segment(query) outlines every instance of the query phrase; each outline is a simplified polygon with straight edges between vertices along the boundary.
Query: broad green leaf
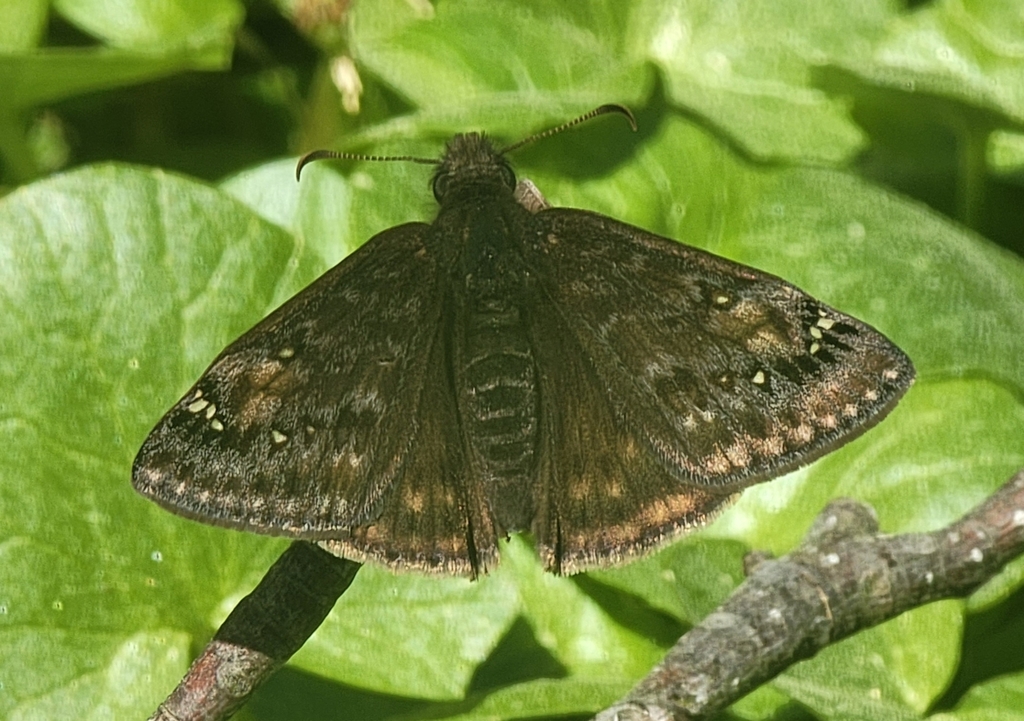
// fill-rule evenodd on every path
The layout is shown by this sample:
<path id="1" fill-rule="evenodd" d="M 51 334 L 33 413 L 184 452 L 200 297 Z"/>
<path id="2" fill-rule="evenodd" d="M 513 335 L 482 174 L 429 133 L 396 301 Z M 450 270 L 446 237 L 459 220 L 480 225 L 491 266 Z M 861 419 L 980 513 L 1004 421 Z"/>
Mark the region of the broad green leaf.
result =
<path id="1" fill-rule="evenodd" d="M 670 102 L 703 117 L 755 157 L 792 158 L 831 163 L 847 160 L 864 145 L 863 134 L 850 119 L 848 104 L 816 87 L 815 70 L 835 58 L 862 57 L 881 34 L 897 6 L 888 0 L 851 4 L 824 4 L 810 0 L 764 2 L 648 0 L 632 4 L 607 0 L 583 4 L 554 4 L 536 0 L 438 5 L 435 12 L 423 12 L 423 6 L 395 1 L 358 5 L 353 16 L 351 40 L 355 57 L 418 108 L 411 124 L 387 126 L 391 134 L 451 125 L 468 107 L 478 111 L 492 131 L 520 130 L 507 119 L 524 107 L 555 121 L 607 102 L 635 103 L 650 89 L 650 65 L 661 70 Z M 360 137 L 382 137 L 380 129 Z"/>
<path id="2" fill-rule="evenodd" d="M 54 0 L 54 6 L 63 16 L 86 32 L 114 47 L 129 48 L 152 53 L 164 53 L 171 50 L 230 44 L 230 37 L 242 20 L 244 9 L 239 0 L 176 0 L 172 2 L 153 2 L 145 0 Z"/>
<path id="3" fill-rule="evenodd" d="M 1013 119 L 1018 124 L 1024 117 L 1024 21 L 1018 0 L 939 0 L 893 19 L 871 53 L 851 57 L 843 64 L 878 86 L 889 86 L 924 95 L 936 95 L 961 101 L 976 109 L 986 109 Z"/>
<path id="4" fill-rule="evenodd" d="M 624 47 L 623 33 L 628 23 L 629 4 L 611 1 L 563 4 L 542 2 L 442 3 L 429 12 L 430 6 L 394 0 L 358 4 L 353 10 L 351 40 L 354 56 L 419 108 L 420 130 L 445 128 L 449 132 L 459 129 L 455 122 L 469 112 L 492 133 L 522 133 L 523 126 L 510 121 L 525 110 L 552 123 L 607 102 L 639 102 L 649 89 L 649 74 L 642 68 L 642 57 L 631 61 Z"/>
<path id="5" fill-rule="evenodd" d="M 157 414 L 185 389 L 223 343 L 265 313 L 279 279 L 286 274 L 294 248 L 290 238 L 211 188 L 157 171 L 105 165 L 53 178 L 13 193 L 0 202 L 0 309 L 7 322 L 0 324 L 3 455 L 0 459 L 0 606 L 0 663 L 4 666 L 0 716 L 33 715 L 50 703 L 82 711 L 116 703 L 135 704 L 125 716 L 143 717 L 167 689 L 167 680 L 188 666 L 187 652 L 210 636 L 213 611 L 223 598 L 251 588 L 282 548 L 282 542 L 217 530 L 173 517 L 134 494 L 129 481 L 132 456 Z M 99 693 L 134 675 L 132 695 Z"/>
<path id="6" fill-rule="evenodd" d="M 781 157 L 831 163 L 845 161 L 866 144 L 863 134 L 850 118 L 847 102 L 816 87 L 815 70 L 850 53 L 858 58 L 895 11 L 896 4 L 887 0 L 851 3 L 823 3 L 810 0 L 703 1 L 694 3 L 648 0 L 638 5 L 637 21 L 644 29 L 644 52 L 663 72 L 670 101 L 707 119 L 710 125 L 721 129 L 753 156 L 766 159 Z"/>
<path id="7" fill-rule="evenodd" d="M 215 70 L 224 68 L 230 55 L 230 45 L 200 47 L 194 51 L 163 54 L 141 53 L 137 51 L 105 48 L 47 48 L 25 53 L 0 56 L 0 88 L 4 89 L 5 112 L 30 108 L 46 103 L 50 103 L 87 92 L 98 91 L 158 78 L 187 70 Z"/>

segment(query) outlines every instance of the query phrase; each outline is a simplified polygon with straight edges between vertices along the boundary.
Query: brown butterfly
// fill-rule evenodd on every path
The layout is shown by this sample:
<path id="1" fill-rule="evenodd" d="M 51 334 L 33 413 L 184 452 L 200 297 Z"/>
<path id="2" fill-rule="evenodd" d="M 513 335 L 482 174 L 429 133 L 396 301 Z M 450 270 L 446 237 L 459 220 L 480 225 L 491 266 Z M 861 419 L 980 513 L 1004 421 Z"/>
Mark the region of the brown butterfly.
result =
<path id="1" fill-rule="evenodd" d="M 140 492 L 176 513 L 214 524 L 316 541 L 336 555 L 406 568 L 476 575 L 495 564 L 498 538 L 515 531 L 532 532 L 547 567 L 563 573 L 632 556 L 704 523 L 741 489 L 804 465 L 858 436 L 888 413 L 914 380 L 914 366 L 903 352 L 873 328 L 820 302 L 782 279 L 589 211 L 548 207 L 535 192 L 523 194 L 504 155 L 516 145 L 497 152 L 486 137 L 473 133 L 454 136 L 437 166 L 432 185 L 441 209 L 433 223 L 402 224 L 377 235 L 226 348 L 149 435 L 133 464 L 133 484 Z M 554 131 L 606 112 L 630 113 L 620 106 L 604 106 Z M 302 161 L 338 156 L 318 151 Z"/>

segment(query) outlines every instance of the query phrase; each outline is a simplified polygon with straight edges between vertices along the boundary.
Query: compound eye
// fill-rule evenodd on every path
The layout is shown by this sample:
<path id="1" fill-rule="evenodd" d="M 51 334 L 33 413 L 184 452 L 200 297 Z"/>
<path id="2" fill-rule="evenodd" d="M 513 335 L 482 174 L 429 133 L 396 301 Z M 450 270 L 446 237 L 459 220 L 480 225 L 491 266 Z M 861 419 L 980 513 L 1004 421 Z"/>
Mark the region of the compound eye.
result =
<path id="1" fill-rule="evenodd" d="M 517 180 L 514 172 L 510 166 L 503 163 L 501 166 L 502 181 L 511 189 L 516 187 Z"/>
<path id="2" fill-rule="evenodd" d="M 436 200 L 440 203 L 448 191 L 450 184 L 450 174 L 442 172 L 435 176 L 433 180 L 432 189 Z"/>

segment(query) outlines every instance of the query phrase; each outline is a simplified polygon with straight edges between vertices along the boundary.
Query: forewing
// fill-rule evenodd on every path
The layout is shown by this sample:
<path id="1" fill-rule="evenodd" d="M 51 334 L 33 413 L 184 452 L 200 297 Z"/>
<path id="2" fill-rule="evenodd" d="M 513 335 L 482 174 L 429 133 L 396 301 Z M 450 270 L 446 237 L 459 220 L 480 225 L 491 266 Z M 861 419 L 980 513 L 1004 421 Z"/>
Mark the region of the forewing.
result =
<path id="1" fill-rule="evenodd" d="M 737 489 L 778 475 L 814 459 L 858 435 L 886 414 L 913 381 L 914 369 L 906 355 L 875 329 L 826 305 L 779 278 L 599 215 L 578 210 L 550 209 L 534 215 L 538 230 L 525 252 L 540 289 L 582 348 L 612 405 L 614 421 L 630 433 L 676 479 L 696 486 Z"/>
<path id="2" fill-rule="evenodd" d="M 439 259 L 429 246 L 430 226 L 412 223 L 380 233 L 225 349 L 184 397 L 165 415 L 141 448 L 132 470 L 135 488 L 176 513 L 221 525 L 304 538 L 333 538 L 379 517 L 416 444 L 427 362 L 440 329 L 446 272 L 438 272 Z"/>
<path id="3" fill-rule="evenodd" d="M 334 554 L 358 560 L 373 560 L 392 567 L 477 576 L 497 562 L 497 537 L 479 485 L 468 482 L 463 443 L 449 368 L 450 345 L 446 342 L 445 327 L 439 327 L 429 355 L 421 361 L 426 371 L 418 414 L 418 433 L 402 473 L 382 500 L 381 511 L 372 523 L 362 525 L 320 544 Z"/>

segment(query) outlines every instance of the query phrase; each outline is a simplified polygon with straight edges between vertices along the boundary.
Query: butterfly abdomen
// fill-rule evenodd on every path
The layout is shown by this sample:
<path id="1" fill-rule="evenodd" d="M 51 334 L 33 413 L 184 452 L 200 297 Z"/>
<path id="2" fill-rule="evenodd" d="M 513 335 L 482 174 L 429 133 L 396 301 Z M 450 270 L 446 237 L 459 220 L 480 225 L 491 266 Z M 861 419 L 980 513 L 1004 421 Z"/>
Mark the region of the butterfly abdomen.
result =
<path id="1" fill-rule="evenodd" d="M 470 461 L 470 475 L 480 481 L 499 532 L 529 529 L 535 513 L 531 491 L 536 475 L 540 422 L 536 362 L 529 338 L 528 323 L 524 309 L 526 275 L 514 251 L 504 241 L 504 225 L 500 222 L 487 226 L 469 223 L 471 230 L 463 251 L 463 276 L 460 280 L 459 307 L 453 328 L 454 351 L 454 376 L 462 431 Z"/>

